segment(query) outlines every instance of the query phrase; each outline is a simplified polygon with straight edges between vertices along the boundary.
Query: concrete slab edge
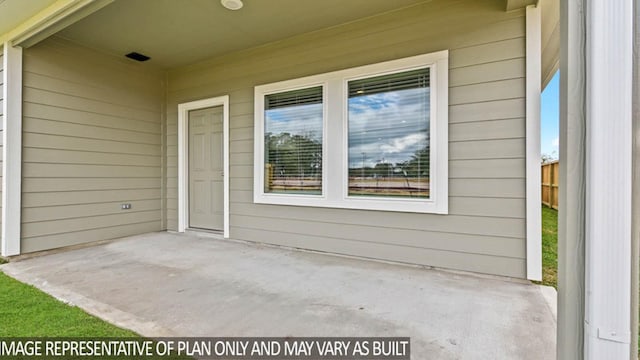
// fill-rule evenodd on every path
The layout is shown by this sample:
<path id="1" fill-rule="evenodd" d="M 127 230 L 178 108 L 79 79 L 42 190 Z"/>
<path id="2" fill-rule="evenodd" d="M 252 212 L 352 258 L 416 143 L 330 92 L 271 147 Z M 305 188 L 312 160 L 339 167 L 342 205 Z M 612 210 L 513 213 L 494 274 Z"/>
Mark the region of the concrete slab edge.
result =
<path id="1" fill-rule="evenodd" d="M 60 287 L 52 285 L 46 281 L 37 278 L 33 278 L 25 272 L 4 266 L 0 266 L 0 271 L 13 278 L 21 282 L 31 285 L 52 296 L 58 300 L 64 303 L 72 306 L 76 306 L 90 314 L 119 327 L 133 331 L 142 336 L 151 338 L 166 337 L 173 337 L 178 336 L 171 331 L 151 321 L 146 320 L 103 303 L 86 297 L 77 293 L 69 291 Z"/>
<path id="2" fill-rule="evenodd" d="M 188 236 L 205 237 L 224 241 L 228 241 L 258 247 L 263 247 L 290 251 L 303 252 L 356 260 L 373 262 L 442 272 L 463 276 L 524 284 L 532 284 L 527 279 L 498 275 L 487 274 L 464 270 L 458 270 L 433 266 L 385 260 L 368 257 L 358 256 L 329 252 L 294 247 L 229 238 L 225 240 L 219 233 L 194 230 L 188 230 L 186 234 L 170 230 L 160 231 L 131 236 L 78 244 L 69 246 L 19 255 L 4 259 L 7 262 L 15 262 L 68 251 L 103 245 L 139 236 L 143 237 L 154 234 L 164 232 L 181 236 Z"/>
<path id="3" fill-rule="evenodd" d="M 7 257 L 4 258 L 6 262 L 14 262 L 26 260 L 54 254 L 67 252 L 69 251 L 93 247 L 107 244 L 131 238 L 133 236 L 125 236 L 111 239 L 93 241 L 60 247 L 46 250 L 43 250 Z M 134 236 L 145 236 L 150 234 L 154 234 L 161 233 L 166 231 L 157 231 Z"/>
<path id="4" fill-rule="evenodd" d="M 383 264 L 413 268 L 448 273 L 460 276 L 472 277 L 486 279 L 522 284 L 531 284 L 531 281 L 525 279 L 499 275 L 486 274 L 482 273 L 465 270 L 458 270 L 428 265 L 424 265 L 379 259 L 370 257 L 350 255 L 338 253 L 294 247 L 246 240 L 241 240 L 230 238 L 225 239 L 220 234 L 197 230 L 188 230 L 184 233 L 168 230 L 165 232 L 175 235 L 182 236 L 189 235 L 199 237 L 205 237 L 223 241 L 232 242 L 260 248 L 268 248 L 289 251 L 316 254 L 340 258 L 343 258 L 360 261 L 373 262 Z"/>

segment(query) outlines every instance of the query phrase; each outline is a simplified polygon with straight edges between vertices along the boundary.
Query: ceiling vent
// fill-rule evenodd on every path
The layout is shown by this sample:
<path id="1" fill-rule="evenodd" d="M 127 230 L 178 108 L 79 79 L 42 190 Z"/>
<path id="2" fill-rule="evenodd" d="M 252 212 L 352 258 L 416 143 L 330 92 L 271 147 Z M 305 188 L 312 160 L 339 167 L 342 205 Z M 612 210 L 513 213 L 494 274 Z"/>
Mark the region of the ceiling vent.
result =
<path id="1" fill-rule="evenodd" d="M 125 55 L 125 56 L 129 58 L 137 61 L 142 62 L 146 61 L 150 59 L 150 57 L 139 53 L 137 52 L 132 52 Z"/>

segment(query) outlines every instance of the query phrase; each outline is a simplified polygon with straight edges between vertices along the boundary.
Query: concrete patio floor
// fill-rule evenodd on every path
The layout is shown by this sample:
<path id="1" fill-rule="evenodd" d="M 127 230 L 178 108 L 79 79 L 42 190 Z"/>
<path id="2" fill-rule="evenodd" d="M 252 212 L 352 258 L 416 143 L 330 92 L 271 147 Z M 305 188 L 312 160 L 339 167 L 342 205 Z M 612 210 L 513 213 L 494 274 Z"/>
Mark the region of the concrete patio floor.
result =
<path id="1" fill-rule="evenodd" d="M 516 280 L 428 269 L 277 248 L 198 236 L 161 232 L 126 238 L 94 246 L 64 251 L 1 265 L 0 270 L 21 281 L 34 285 L 62 300 L 76 305 L 101 318 L 149 337 L 172 336 L 411 336 L 412 359 L 555 359 L 556 318 L 552 301 L 545 300 L 545 288 Z"/>

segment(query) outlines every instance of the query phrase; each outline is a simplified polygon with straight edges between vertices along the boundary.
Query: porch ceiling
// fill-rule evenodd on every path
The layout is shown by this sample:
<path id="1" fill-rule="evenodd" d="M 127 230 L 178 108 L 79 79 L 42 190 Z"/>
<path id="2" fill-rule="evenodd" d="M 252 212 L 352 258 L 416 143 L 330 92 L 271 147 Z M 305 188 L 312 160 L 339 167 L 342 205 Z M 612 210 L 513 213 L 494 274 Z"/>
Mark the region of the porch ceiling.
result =
<path id="1" fill-rule="evenodd" d="M 164 0 L 116 0 L 111 4 L 61 31 L 58 35 L 77 43 L 119 56 L 135 50 L 151 57 L 150 62 L 161 68 L 170 68 L 182 66 L 230 52 L 257 46 L 307 32 L 329 27 L 401 8 L 432 1 L 428 0 L 277 0 L 244 0 L 244 7 L 237 11 L 230 11 L 222 7 L 219 0 L 192 0 L 188 1 Z"/>
<path id="2" fill-rule="evenodd" d="M 0 35 L 9 31 L 34 15 L 39 11 L 56 2 L 56 0 L 44 0 L 12 1 L 0 0 Z"/>

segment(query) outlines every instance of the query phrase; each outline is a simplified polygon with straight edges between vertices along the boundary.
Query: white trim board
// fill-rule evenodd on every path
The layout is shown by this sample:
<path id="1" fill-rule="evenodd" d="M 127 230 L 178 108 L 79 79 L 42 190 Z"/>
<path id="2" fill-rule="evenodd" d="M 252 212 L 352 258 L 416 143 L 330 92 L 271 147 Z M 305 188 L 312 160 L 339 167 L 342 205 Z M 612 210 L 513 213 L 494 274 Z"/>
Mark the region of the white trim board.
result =
<path id="1" fill-rule="evenodd" d="M 58 0 L 53 3 L 7 33 L 0 35 L 0 42 L 8 42 L 16 46 L 20 46 L 27 48 L 39 42 L 87 16 L 99 10 L 105 6 L 113 2 L 115 0 Z"/>
<path id="2" fill-rule="evenodd" d="M 21 173 L 22 165 L 21 161 L 22 141 L 22 48 L 13 46 L 7 41 L 3 46 L 3 78 L 4 82 L 3 93 L 3 130 L 2 134 L 3 142 L 2 155 L 3 159 L 2 168 L 2 235 L 1 256 L 7 256 L 19 255 L 21 250 Z"/>
<path id="3" fill-rule="evenodd" d="M 541 43 L 541 8 L 531 5 L 526 8 L 526 266 L 527 280 L 542 281 L 541 207 L 541 147 L 540 143 L 541 103 L 541 64 L 542 60 Z"/>
<path id="4" fill-rule="evenodd" d="M 224 202 L 223 206 L 224 210 L 224 224 L 223 234 L 224 238 L 229 238 L 229 95 L 199 100 L 186 103 L 182 103 L 178 105 L 178 206 L 178 232 L 185 232 L 188 228 L 189 221 L 188 178 L 188 117 L 189 111 L 218 106 L 223 106 L 223 169 L 224 173 L 223 182 Z"/>
<path id="5" fill-rule="evenodd" d="M 585 17 L 586 41 L 585 47 L 586 69 L 586 113 L 587 135 L 586 141 L 585 264 L 584 359 L 630 359 L 630 350 L 631 334 L 631 245 L 632 153 L 633 55 L 633 13 L 635 0 L 591 0 L 586 2 Z"/>

